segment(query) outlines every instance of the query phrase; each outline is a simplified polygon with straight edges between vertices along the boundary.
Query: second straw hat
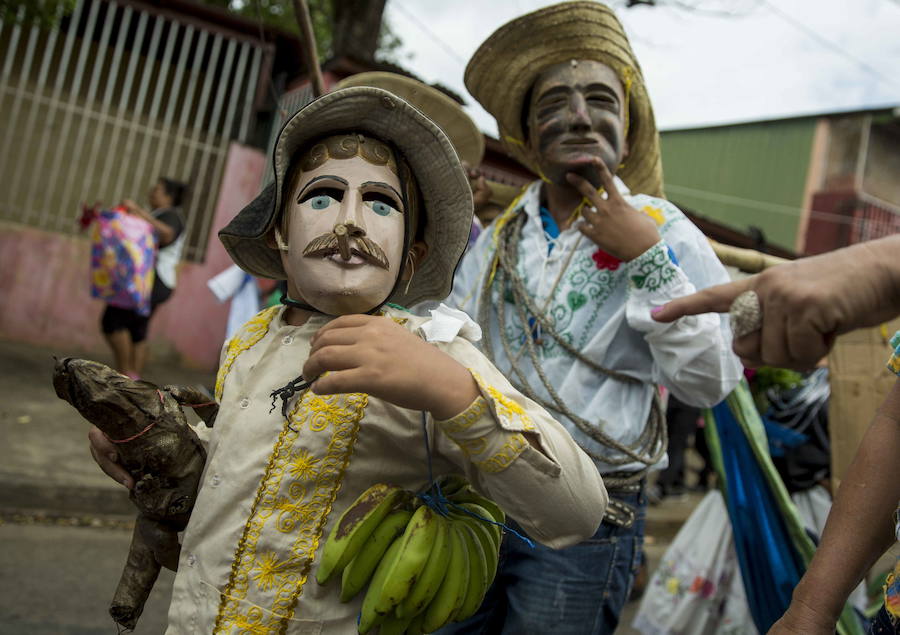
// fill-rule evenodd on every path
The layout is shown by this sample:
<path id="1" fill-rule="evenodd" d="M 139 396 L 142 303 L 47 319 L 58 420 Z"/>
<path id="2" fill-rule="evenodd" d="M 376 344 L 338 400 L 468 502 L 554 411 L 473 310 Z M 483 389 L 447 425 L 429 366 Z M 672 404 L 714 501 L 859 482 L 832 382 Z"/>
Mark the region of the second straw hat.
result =
<path id="1" fill-rule="evenodd" d="M 618 75 L 627 93 L 629 155 L 617 174 L 633 192 L 663 196 L 659 140 L 652 108 L 639 65 L 620 22 L 610 8 L 598 2 L 576 1 L 553 5 L 519 17 L 500 27 L 478 48 L 467 66 L 464 79 L 467 89 L 497 121 L 501 139 L 512 156 L 533 170 L 537 169 L 525 148 L 522 114 L 526 97 L 542 71 L 550 66 L 571 60 L 595 60 L 610 66 Z"/>
<path id="2" fill-rule="evenodd" d="M 394 73 L 377 71 L 371 71 L 352 75 L 340 81 L 336 88 L 344 88 L 354 86 L 371 86 L 389 91 L 415 107 L 437 124 L 449 138 L 460 159 L 474 168 L 479 165 L 484 153 L 484 137 L 475 124 L 458 103 L 445 94 L 435 88 L 415 79 Z"/>

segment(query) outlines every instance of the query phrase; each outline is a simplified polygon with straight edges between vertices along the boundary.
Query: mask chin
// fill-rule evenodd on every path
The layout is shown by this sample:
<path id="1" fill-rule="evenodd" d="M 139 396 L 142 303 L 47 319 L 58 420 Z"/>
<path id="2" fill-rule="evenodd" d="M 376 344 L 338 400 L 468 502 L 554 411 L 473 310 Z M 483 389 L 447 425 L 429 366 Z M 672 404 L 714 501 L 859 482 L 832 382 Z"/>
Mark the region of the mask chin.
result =
<path id="1" fill-rule="evenodd" d="M 371 294 L 361 293 L 354 289 L 331 289 L 320 294 L 308 293 L 304 296 L 307 303 L 314 308 L 324 314 L 334 316 L 354 314 L 366 314 L 373 313 L 380 309 L 390 296 L 390 291 L 386 296 L 382 293 L 375 296 Z"/>

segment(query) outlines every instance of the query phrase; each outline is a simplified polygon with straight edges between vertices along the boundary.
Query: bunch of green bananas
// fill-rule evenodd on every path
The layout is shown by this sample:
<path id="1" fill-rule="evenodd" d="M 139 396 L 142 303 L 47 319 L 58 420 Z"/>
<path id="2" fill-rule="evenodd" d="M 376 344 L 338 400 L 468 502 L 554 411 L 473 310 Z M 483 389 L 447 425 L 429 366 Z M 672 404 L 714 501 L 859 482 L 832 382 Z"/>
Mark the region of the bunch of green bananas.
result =
<path id="1" fill-rule="evenodd" d="M 443 494 L 453 505 L 447 505 L 447 516 L 435 511 L 413 493 L 388 484 L 376 484 L 364 492 L 342 515 L 326 539 L 316 577 L 321 585 L 342 574 L 341 601 L 348 602 L 368 584 L 359 620 L 358 631 L 363 635 L 378 626 L 380 635 L 432 633 L 449 622 L 467 619 L 477 611 L 497 571 L 502 530 L 499 525 L 479 520 L 476 516 L 503 524 L 506 516 L 496 503 L 478 494 L 464 478 L 452 474 L 437 480 Z"/>

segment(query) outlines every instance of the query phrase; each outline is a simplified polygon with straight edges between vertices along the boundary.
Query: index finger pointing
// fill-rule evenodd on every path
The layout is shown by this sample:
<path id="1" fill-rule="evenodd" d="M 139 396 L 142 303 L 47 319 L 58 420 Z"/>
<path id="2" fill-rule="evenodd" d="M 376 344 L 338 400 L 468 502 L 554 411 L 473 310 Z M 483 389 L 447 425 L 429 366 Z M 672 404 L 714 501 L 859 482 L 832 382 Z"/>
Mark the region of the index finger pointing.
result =
<path id="1" fill-rule="evenodd" d="M 714 312 L 721 313 L 727 312 L 736 297 L 752 287 L 753 277 L 741 280 L 711 287 L 690 295 L 678 298 L 653 311 L 652 315 L 653 319 L 659 322 L 671 322 L 683 316 Z"/>

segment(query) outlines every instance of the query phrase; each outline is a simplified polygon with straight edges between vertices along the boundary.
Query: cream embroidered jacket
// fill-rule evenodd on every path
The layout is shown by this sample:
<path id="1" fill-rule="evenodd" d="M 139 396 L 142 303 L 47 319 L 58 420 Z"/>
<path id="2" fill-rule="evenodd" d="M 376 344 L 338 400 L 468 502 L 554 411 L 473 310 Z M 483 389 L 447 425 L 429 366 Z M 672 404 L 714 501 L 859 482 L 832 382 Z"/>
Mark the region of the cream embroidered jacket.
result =
<path id="1" fill-rule="evenodd" d="M 309 339 L 327 320 L 317 316 L 299 328 L 282 322 L 282 308 L 271 308 L 254 318 L 226 344 L 216 388 L 221 411 L 207 441 L 209 454 L 198 498 L 185 533 L 169 616 L 169 634 L 221 633 L 286 634 L 354 633 L 363 594 L 347 604 L 339 602 L 339 580 L 321 588 L 314 578 L 320 547 L 339 516 L 359 494 L 376 482 L 388 482 L 416 491 L 427 485 L 427 464 L 420 412 L 400 408 L 360 393 L 319 397 L 308 391 L 290 404 L 289 418 L 283 418 L 279 401 L 273 410 L 270 393 L 298 376 L 309 351 Z M 482 392 L 466 411 L 446 423 L 427 419 L 434 475 L 461 473 L 517 520 L 533 538 L 551 547 L 570 546 L 592 536 L 601 521 L 608 498 L 598 471 L 565 430 L 542 409 L 518 393 L 474 346 L 458 337 L 448 344 L 435 344 L 470 369 Z M 425 319 L 388 308 L 385 314 L 415 332 Z M 539 451 L 525 440 L 525 433 L 538 440 Z"/>

